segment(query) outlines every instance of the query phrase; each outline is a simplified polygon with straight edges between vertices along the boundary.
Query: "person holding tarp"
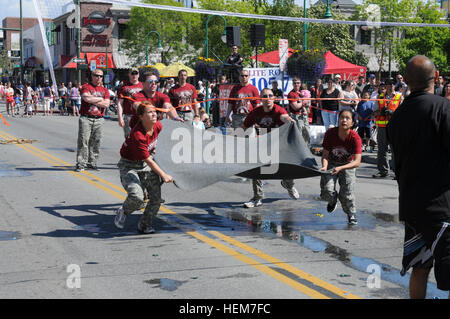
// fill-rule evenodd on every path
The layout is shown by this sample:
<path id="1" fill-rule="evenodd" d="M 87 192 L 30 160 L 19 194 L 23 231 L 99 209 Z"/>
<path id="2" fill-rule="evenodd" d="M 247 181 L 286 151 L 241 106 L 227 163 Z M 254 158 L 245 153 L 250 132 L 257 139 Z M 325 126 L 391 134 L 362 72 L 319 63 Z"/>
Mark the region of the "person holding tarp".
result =
<path id="1" fill-rule="evenodd" d="M 271 130 L 269 129 L 279 127 L 285 123 L 291 122 L 295 122 L 288 114 L 285 109 L 278 105 L 274 104 L 274 95 L 271 89 L 266 88 L 261 91 L 262 104 L 263 105 L 252 110 L 246 117 L 241 127 L 245 130 L 255 125 L 262 129 Z M 264 196 L 262 186 L 262 181 L 258 179 L 252 179 L 253 191 L 253 198 L 248 202 L 244 203 L 244 208 L 250 208 L 260 206 L 262 205 L 262 200 Z M 294 185 L 294 181 L 291 179 L 285 179 L 281 181 L 281 185 L 287 190 L 291 198 L 295 199 L 299 199 L 299 194 Z"/>
<path id="2" fill-rule="evenodd" d="M 155 150 L 159 134 L 162 129 L 162 124 L 157 119 L 157 113 L 153 105 L 148 101 L 144 101 L 137 107 L 136 114 L 139 120 L 125 140 L 120 151 L 121 158 L 118 164 L 121 182 L 128 194 L 126 199 L 120 208 L 116 212 L 114 222 L 117 228 L 123 229 L 125 225 L 126 217 L 132 213 L 145 207 L 144 213 L 137 226 L 139 234 L 150 234 L 155 232 L 153 225 L 153 220 L 158 212 L 161 205 L 161 180 L 166 183 L 173 182 L 173 178 L 162 170 L 153 159 L 152 154 Z M 144 199 L 144 187 L 147 191 L 149 200 L 146 206 Z"/>
<path id="3" fill-rule="evenodd" d="M 326 171 L 331 169 L 331 174 L 323 174 L 320 181 L 321 191 L 321 198 L 328 202 L 327 210 L 330 214 L 336 209 L 338 198 L 341 203 L 343 210 L 347 214 L 349 225 L 357 225 L 354 189 L 356 178 L 356 168 L 360 166 L 362 156 L 361 143 L 361 138 L 353 129 L 356 123 L 355 118 L 355 114 L 350 110 L 343 109 L 338 115 L 338 127 L 330 128 L 325 134 L 323 141 L 322 166 L 321 171 Z M 338 181 L 340 188 L 338 193 L 336 190 L 336 184 Z"/>

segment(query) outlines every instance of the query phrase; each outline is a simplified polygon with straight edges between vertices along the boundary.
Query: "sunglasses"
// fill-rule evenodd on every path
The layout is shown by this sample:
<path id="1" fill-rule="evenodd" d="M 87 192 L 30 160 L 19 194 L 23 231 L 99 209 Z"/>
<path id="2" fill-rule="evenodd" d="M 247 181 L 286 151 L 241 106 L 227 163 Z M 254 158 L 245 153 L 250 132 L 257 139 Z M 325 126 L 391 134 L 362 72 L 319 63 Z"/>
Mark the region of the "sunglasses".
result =
<path id="1" fill-rule="evenodd" d="M 266 94 L 261 96 L 263 98 L 272 98 L 275 96 L 272 94 Z"/>
<path id="2" fill-rule="evenodd" d="M 249 77 L 249 75 L 240 74 L 242 75 L 239 76 L 244 77 Z"/>
<path id="3" fill-rule="evenodd" d="M 93 74 L 94 77 L 98 77 L 103 78 L 103 75 L 97 74 Z"/>
<path id="4" fill-rule="evenodd" d="M 156 84 L 160 82 L 157 80 L 150 79 L 145 82 L 148 82 L 150 84 L 154 84 L 152 83 Z"/>
<path id="5" fill-rule="evenodd" d="M 139 73 L 137 72 L 132 72 L 131 75 L 139 75 Z"/>

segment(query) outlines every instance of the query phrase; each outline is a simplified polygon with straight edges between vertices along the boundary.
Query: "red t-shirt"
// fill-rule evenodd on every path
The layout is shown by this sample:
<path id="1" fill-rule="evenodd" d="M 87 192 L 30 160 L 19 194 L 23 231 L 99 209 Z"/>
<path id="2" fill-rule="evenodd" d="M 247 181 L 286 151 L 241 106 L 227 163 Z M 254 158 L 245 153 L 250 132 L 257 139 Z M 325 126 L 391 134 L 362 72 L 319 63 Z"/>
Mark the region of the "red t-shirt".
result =
<path id="1" fill-rule="evenodd" d="M 129 82 L 125 83 L 120 89 L 118 93 L 119 98 L 121 98 L 120 96 L 122 95 L 126 97 L 130 97 L 133 98 L 133 94 L 134 95 L 143 90 L 143 85 L 140 81 L 136 84 L 132 84 Z M 123 100 L 123 114 L 132 115 L 136 114 L 135 113 L 135 112 L 132 107 L 132 106 L 134 102 L 126 98 L 122 98 Z"/>
<path id="2" fill-rule="evenodd" d="M 300 109 L 296 111 L 291 108 L 290 103 L 296 101 L 290 101 L 290 99 L 298 99 L 302 97 L 301 92 L 299 91 L 297 92 L 293 90 L 291 90 L 288 95 L 289 103 L 289 111 L 292 113 L 297 115 L 300 114 Z"/>
<path id="3" fill-rule="evenodd" d="M 82 86 L 81 91 L 81 95 L 88 93 L 92 96 L 97 97 L 101 97 L 104 99 L 109 99 L 110 95 L 108 89 L 102 86 L 94 86 L 90 83 L 87 83 Z M 103 116 L 105 112 L 105 108 L 98 108 L 97 106 L 89 104 L 82 98 L 81 106 L 80 111 L 80 115 L 91 116 Z"/>
<path id="4" fill-rule="evenodd" d="M 262 105 L 252 110 L 246 117 L 244 121 L 244 126 L 248 128 L 254 125 L 254 124 L 258 124 L 261 128 L 277 128 L 285 123 L 280 119 L 283 114 L 287 114 L 286 110 L 280 106 L 275 103 L 273 107 L 269 112 L 265 112 Z"/>
<path id="5" fill-rule="evenodd" d="M 345 140 L 341 140 L 338 135 L 338 127 L 333 127 L 335 128 L 331 128 L 325 133 L 322 146 L 325 149 L 329 151 L 329 160 L 337 163 L 344 164 L 348 163 L 354 159 L 354 154 L 362 154 L 361 145 L 361 139 L 359 135 L 354 131 L 350 129 L 350 133 Z"/>
<path id="6" fill-rule="evenodd" d="M 167 95 L 162 93 L 158 91 L 156 91 L 153 97 L 147 97 L 147 96 L 144 91 L 140 91 L 142 92 L 136 93 L 133 97 L 133 99 L 139 102 L 145 101 L 149 101 L 157 108 L 163 108 L 164 103 L 171 103 L 170 99 Z M 158 120 L 162 120 L 163 114 L 165 113 L 158 111 L 157 112 L 158 116 Z M 130 121 L 130 127 L 134 127 L 131 124 L 133 121 L 134 125 L 137 120 L 133 118 L 138 116 L 134 114 L 132 120 Z"/>
<path id="7" fill-rule="evenodd" d="M 257 88 L 251 84 L 246 85 L 248 86 L 243 86 L 239 84 L 233 87 L 230 93 L 230 98 L 238 98 L 243 100 L 229 100 L 232 106 L 233 114 L 247 114 L 250 112 L 260 104 L 260 99 L 243 99 L 250 97 L 260 97 L 259 92 Z"/>
<path id="8" fill-rule="evenodd" d="M 169 97 L 171 102 L 174 107 L 178 107 L 180 105 L 189 104 L 195 102 L 192 100 L 197 99 L 197 92 L 194 86 L 188 83 L 187 83 L 182 87 L 180 87 L 179 84 L 176 85 L 169 90 Z M 194 108 L 192 104 L 191 106 L 187 106 L 176 109 L 179 111 L 184 111 L 182 112 L 190 111 Z"/>
<path id="9" fill-rule="evenodd" d="M 125 140 L 121 148 L 120 153 L 121 157 L 128 160 L 133 161 L 142 161 L 150 157 L 152 150 L 156 147 L 158 136 L 162 129 L 162 124 L 158 121 L 155 123 L 152 135 L 147 134 L 140 120 L 134 127 L 131 131 L 129 135 Z"/>

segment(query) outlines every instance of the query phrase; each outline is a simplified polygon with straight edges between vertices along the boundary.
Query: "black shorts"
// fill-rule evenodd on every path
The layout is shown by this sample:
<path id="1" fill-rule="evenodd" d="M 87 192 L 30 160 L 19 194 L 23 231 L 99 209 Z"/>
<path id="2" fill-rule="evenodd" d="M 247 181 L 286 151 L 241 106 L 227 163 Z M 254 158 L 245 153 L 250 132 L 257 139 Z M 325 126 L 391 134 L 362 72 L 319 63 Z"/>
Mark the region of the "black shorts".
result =
<path id="1" fill-rule="evenodd" d="M 357 131 L 361 139 L 367 138 L 370 139 L 371 137 L 371 131 L 370 127 L 358 127 L 358 129 Z"/>
<path id="2" fill-rule="evenodd" d="M 410 225 L 405 222 L 405 234 L 404 251 L 403 255 L 401 275 L 405 275 L 409 268 L 430 268 L 434 266 L 434 271 L 438 289 L 443 290 L 450 290 L 450 223 L 444 222 L 441 227 L 431 230 L 432 234 L 431 236 L 427 236 L 426 238 L 433 238 L 433 240 L 426 240 L 424 236 Z"/>

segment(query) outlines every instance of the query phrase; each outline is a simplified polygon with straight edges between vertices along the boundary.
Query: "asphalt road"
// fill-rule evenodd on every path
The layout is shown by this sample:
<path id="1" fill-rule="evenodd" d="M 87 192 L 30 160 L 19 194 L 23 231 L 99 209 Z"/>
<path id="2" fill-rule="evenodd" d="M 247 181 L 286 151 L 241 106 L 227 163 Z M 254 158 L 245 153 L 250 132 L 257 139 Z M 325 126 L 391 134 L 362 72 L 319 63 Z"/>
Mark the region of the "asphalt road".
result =
<path id="1" fill-rule="evenodd" d="M 365 161 L 358 170 L 356 192 L 358 226 L 349 226 L 340 204 L 333 214 L 326 213 L 326 203 L 316 200 L 319 193 L 319 177 L 296 180 L 296 186 L 301 195 L 299 201 L 292 200 L 277 181 L 269 181 L 264 185 L 266 197 L 261 207 L 247 210 L 240 206 L 252 196 L 251 183 L 235 176 L 196 192 L 184 192 L 171 185 L 163 185 L 163 197 L 166 201 L 161 209 L 155 226 L 157 233 L 150 235 L 139 235 L 136 230 L 140 211 L 129 217 L 125 229 L 119 230 L 113 225 L 114 211 L 120 206 L 126 195 L 121 186 L 116 165 L 123 140 L 122 131 L 114 120 L 106 120 L 99 163 L 100 171 L 74 172 L 78 118 L 56 115 L 48 118 L 40 115 L 30 118 L 5 118 L 10 127 L 0 122 L 0 252 L 0 298 L 88 298 L 213 299 L 217 298 L 236 299 L 349 299 L 408 298 L 409 275 L 400 277 L 403 237 L 403 226 L 398 222 L 396 182 L 391 179 L 375 180 L 370 177 L 376 171 L 372 154 L 364 154 Z M 427 297 L 446 298 L 446 294 L 438 291 L 431 274 Z M 0 110 L 5 117 L 5 106 L 0 103 Z M 21 144 L 13 143 L 20 138 L 27 139 Z"/>

